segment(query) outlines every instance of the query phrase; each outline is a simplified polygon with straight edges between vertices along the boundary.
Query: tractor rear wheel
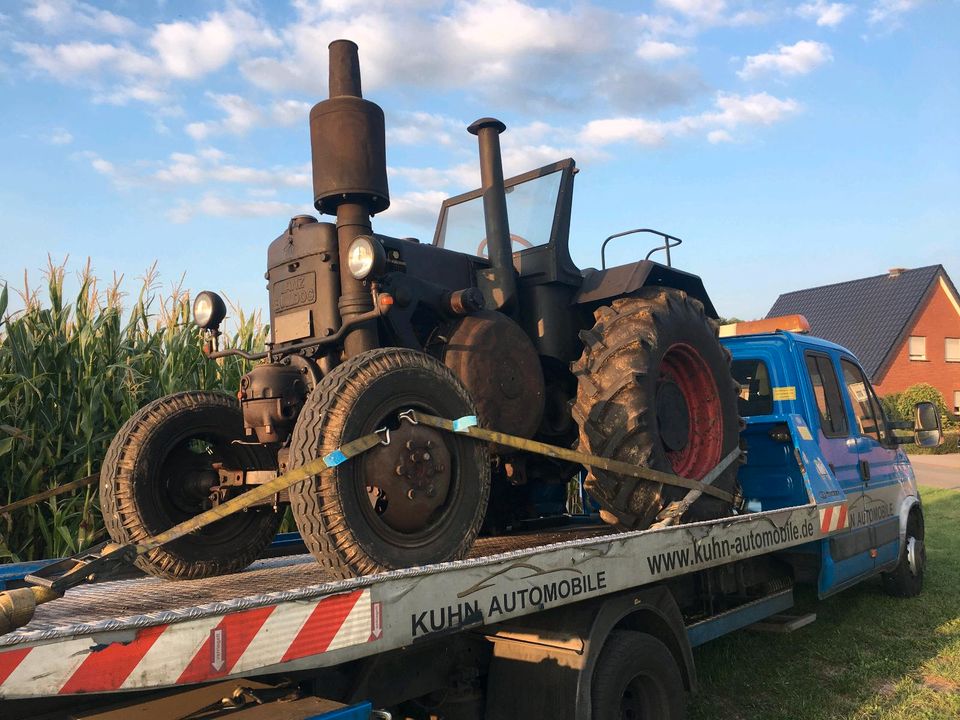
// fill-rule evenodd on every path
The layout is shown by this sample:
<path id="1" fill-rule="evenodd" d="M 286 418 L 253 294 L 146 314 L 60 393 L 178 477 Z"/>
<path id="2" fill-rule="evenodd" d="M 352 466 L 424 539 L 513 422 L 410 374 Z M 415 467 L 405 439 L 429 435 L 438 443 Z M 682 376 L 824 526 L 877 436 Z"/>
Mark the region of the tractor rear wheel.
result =
<path id="1" fill-rule="evenodd" d="M 489 452 L 484 444 L 471 439 L 397 419 L 401 411 L 413 409 L 450 419 L 477 414 L 467 391 L 451 371 L 431 356 L 404 347 L 369 350 L 332 369 L 310 394 L 294 428 L 290 456 L 292 469 L 323 456 L 352 440 L 387 426 L 391 441 L 289 488 L 292 510 L 305 543 L 316 559 L 338 577 L 369 574 L 384 570 L 465 558 L 483 521 L 490 490 Z"/>
<path id="2" fill-rule="evenodd" d="M 582 357 L 571 367 L 579 382 L 573 414 L 580 428 L 580 448 L 586 452 L 699 480 L 736 447 L 740 437 L 735 384 L 730 371 L 730 354 L 720 343 L 701 303 L 680 290 L 652 287 L 595 310 L 596 325 L 580 334 L 585 346 Z M 648 481 L 637 481 L 600 470 L 591 470 L 584 486 L 600 504 L 604 520 L 629 528 L 647 528 L 666 504 L 683 496 L 685 489 Z M 687 513 L 692 520 L 728 515 L 728 503 L 703 495 Z M 737 463 L 732 464 L 714 481 L 713 486 L 732 493 L 736 487 Z"/>
<path id="3" fill-rule="evenodd" d="M 217 392 L 184 392 L 159 398 L 140 409 L 121 427 L 109 446 L 100 475 L 100 503 L 105 525 L 114 543 L 140 542 L 210 508 L 209 489 L 220 481 L 214 462 L 230 468 L 267 470 L 275 466 L 269 452 L 260 447 L 233 443 L 243 437 L 242 414 L 235 399 Z M 174 579 L 190 579 L 237 572 L 251 563 L 272 542 L 282 517 L 270 507 L 258 507 L 232 515 L 138 557 L 135 564 L 149 574 Z"/>

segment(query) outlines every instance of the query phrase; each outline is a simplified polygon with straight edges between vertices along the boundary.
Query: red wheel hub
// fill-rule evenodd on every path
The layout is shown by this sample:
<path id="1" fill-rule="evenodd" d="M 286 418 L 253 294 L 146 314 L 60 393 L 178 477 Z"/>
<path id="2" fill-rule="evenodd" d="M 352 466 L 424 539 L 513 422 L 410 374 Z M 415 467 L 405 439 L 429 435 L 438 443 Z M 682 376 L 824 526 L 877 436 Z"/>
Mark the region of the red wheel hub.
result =
<path id="1" fill-rule="evenodd" d="M 669 347 L 661 363 L 661 372 L 657 387 L 656 410 L 660 437 L 673 471 L 678 475 L 693 479 L 700 479 L 721 461 L 723 430 L 722 409 L 715 380 L 709 366 L 697 349 L 685 343 L 678 343 Z"/>

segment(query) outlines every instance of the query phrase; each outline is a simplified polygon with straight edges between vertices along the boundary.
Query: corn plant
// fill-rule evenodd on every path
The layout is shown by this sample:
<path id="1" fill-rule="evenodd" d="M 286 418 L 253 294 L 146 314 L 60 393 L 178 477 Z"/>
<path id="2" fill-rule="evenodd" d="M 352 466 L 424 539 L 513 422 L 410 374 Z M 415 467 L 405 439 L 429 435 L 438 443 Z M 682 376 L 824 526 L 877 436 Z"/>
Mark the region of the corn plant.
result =
<path id="1" fill-rule="evenodd" d="M 165 394 L 194 389 L 235 391 L 250 363 L 234 356 L 213 363 L 202 355 L 200 331 L 192 322 L 190 295 L 179 286 L 160 296 L 155 268 L 150 268 L 125 314 L 121 276 L 102 289 L 88 264 L 79 274 L 79 290 L 72 304 L 63 300 L 65 265 L 50 263 L 46 273 L 46 300 L 26 283 L 20 294 L 25 309 L 8 315 L 8 287 L 0 289 L 0 506 L 97 472 L 110 440 L 123 422 L 142 405 Z M 105 537 L 94 485 L 0 516 L 0 562 L 72 555 Z M 233 307 L 235 330 L 226 345 L 254 352 L 263 348 L 267 331 L 258 313 L 248 316 Z"/>

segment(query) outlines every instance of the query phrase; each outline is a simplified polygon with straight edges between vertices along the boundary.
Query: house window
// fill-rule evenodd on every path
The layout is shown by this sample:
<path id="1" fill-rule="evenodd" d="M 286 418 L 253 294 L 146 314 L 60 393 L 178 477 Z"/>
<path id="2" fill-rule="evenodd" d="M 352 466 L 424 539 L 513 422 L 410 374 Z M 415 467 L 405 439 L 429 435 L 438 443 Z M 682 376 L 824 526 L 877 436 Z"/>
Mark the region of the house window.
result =
<path id="1" fill-rule="evenodd" d="M 953 407 L 954 414 L 960 415 L 960 390 L 955 390 L 954 393 L 954 409 Z"/>
<path id="2" fill-rule="evenodd" d="M 945 338 L 945 360 L 948 362 L 960 362 L 960 338 Z"/>
<path id="3" fill-rule="evenodd" d="M 909 339 L 909 359 L 912 361 L 917 361 L 926 360 L 926 338 L 923 336 L 911 336 Z"/>

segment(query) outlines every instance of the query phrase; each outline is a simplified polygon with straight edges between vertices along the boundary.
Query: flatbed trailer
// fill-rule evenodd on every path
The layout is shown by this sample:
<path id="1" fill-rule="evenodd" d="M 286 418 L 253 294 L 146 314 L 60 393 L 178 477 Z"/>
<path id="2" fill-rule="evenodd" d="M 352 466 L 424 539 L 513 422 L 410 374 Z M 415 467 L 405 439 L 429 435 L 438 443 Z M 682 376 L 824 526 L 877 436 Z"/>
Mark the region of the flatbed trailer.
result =
<path id="1" fill-rule="evenodd" d="M 605 525 L 584 523 L 479 539 L 466 560 L 339 580 L 307 554 L 261 560 L 238 574 L 175 583 L 146 577 L 86 584 L 41 607 L 26 626 L 0 637 L 0 700 L 3 717 L 129 717 L 109 707 L 138 708 L 138 717 L 202 717 L 179 710 L 171 714 L 150 704 L 210 687 L 211 697 L 257 692 L 286 677 L 319 698 L 332 699 L 368 718 L 372 707 L 418 707 L 422 718 L 603 718 L 605 685 L 595 680 L 620 672 L 609 648 L 634 642 L 626 662 L 655 663 L 629 672 L 660 674 L 663 704 L 652 717 L 682 718 L 682 697 L 697 687 L 691 647 L 790 608 L 795 581 L 817 584 L 821 597 L 877 574 L 922 561 L 922 513 L 914 476 L 902 449 L 894 449 L 874 464 L 873 479 L 855 483 L 823 453 L 820 430 L 807 422 L 806 388 L 791 386 L 774 401 L 777 414 L 748 417 L 743 436 L 751 449 L 740 472 L 748 509 L 732 517 L 642 531 L 613 532 Z M 734 354 L 765 358 L 775 382 L 778 362 L 797 364 L 799 352 L 772 353 L 777 344 L 821 354 L 831 349 L 826 343 L 779 333 Z M 300 712 L 276 717 L 327 717 Z M 807 502 L 777 507 L 798 496 Z"/>
<path id="2" fill-rule="evenodd" d="M 494 631 L 498 623 L 570 604 L 643 588 L 672 578 L 825 538 L 832 533 L 823 520 L 844 505 L 812 505 L 649 531 L 611 534 L 603 527 L 582 527 L 480 539 L 469 560 L 335 581 L 308 555 L 263 560 L 236 575 L 173 583 L 148 577 L 81 586 L 60 600 L 41 606 L 30 625 L 0 638 L 0 697 L 7 699 L 154 689 L 238 677 L 276 674 L 328 667 L 469 630 Z"/>

